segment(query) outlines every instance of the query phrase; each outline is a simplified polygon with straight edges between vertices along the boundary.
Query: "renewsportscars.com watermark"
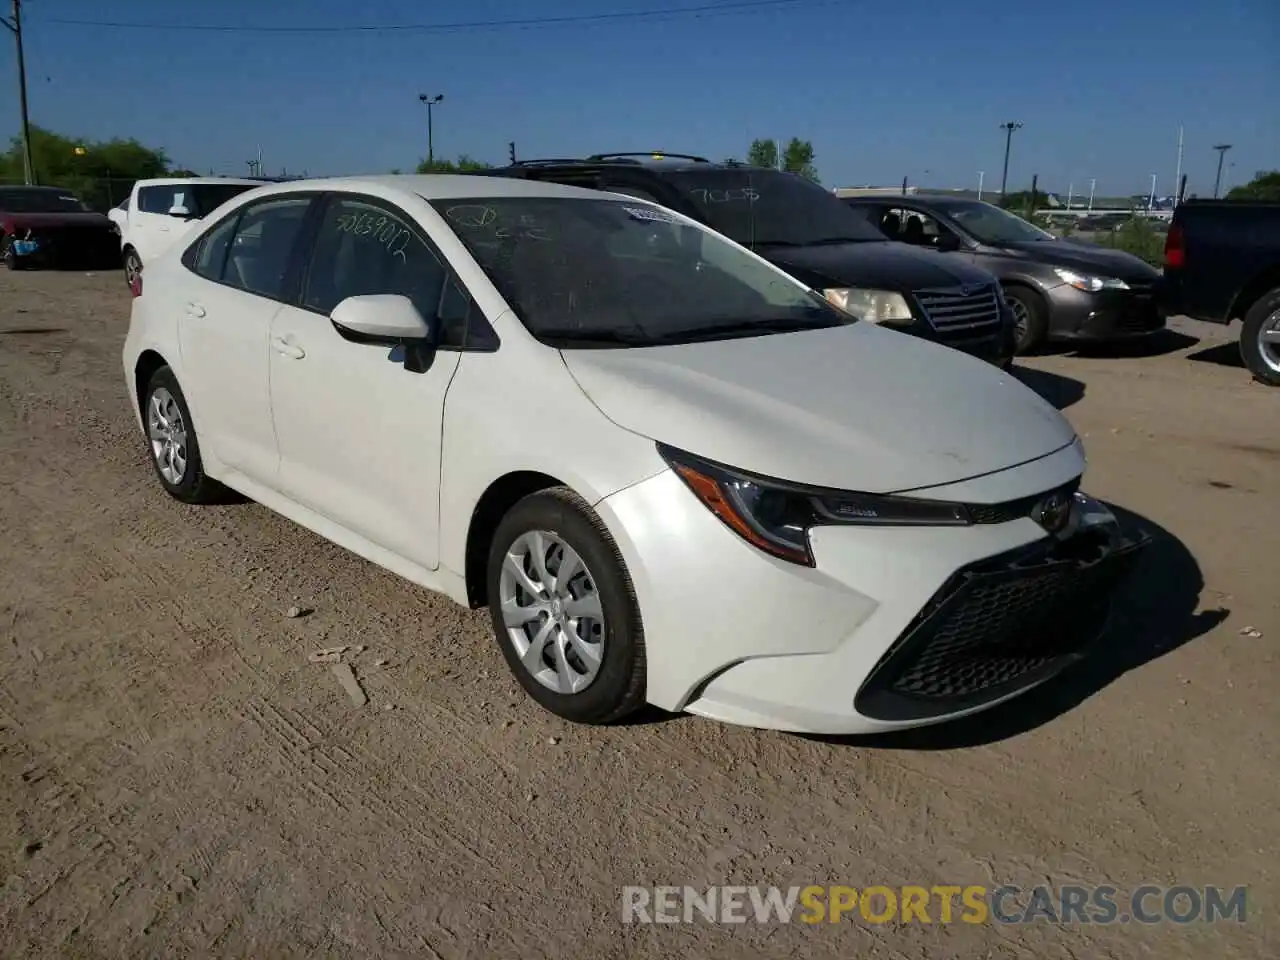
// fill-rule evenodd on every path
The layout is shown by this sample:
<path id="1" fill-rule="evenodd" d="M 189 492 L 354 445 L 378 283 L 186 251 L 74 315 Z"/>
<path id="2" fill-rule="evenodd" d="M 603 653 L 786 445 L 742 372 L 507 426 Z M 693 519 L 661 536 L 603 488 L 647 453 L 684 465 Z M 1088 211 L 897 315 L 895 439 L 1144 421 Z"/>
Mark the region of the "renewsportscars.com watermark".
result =
<path id="1" fill-rule="evenodd" d="M 1246 921 L 1247 888 L 1141 885 L 1126 893 L 1110 885 L 1082 886 L 988 887 L 979 885 L 883 886 L 812 885 L 803 887 L 717 886 L 698 888 L 687 886 L 626 886 L 622 888 L 621 915 L 622 923 L 822 923 L 1021 924 L 1040 922 L 1060 924 L 1184 924 Z"/>

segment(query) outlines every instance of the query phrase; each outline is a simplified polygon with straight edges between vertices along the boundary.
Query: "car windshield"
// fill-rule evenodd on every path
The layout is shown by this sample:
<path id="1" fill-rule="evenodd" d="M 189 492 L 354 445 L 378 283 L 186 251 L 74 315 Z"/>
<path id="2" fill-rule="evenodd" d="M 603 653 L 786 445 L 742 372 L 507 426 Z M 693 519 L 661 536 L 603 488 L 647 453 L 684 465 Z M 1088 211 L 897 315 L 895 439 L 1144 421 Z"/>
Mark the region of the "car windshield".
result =
<path id="1" fill-rule="evenodd" d="M 964 203 L 950 203 L 943 208 L 957 223 L 981 242 L 993 244 L 1054 240 L 1054 235 L 1007 211 L 985 202 L 975 201 Z"/>
<path id="2" fill-rule="evenodd" d="M 194 197 L 195 206 L 192 212 L 199 216 L 204 216 L 229 200 L 248 190 L 256 188 L 260 184 L 191 184 L 185 187 Z"/>
<path id="3" fill-rule="evenodd" d="M 701 219 L 717 231 L 746 246 L 767 245 L 805 246 L 844 242 L 884 242 L 885 238 L 831 193 L 809 180 L 794 174 L 764 169 L 730 169 L 706 171 L 684 171 L 670 174 L 669 178 L 695 207 Z"/>
<path id="4" fill-rule="evenodd" d="M 854 319 L 830 306 L 824 299 L 717 235 L 662 208 L 639 201 L 560 197 L 489 197 L 431 200 L 535 338 L 557 347 L 631 347 L 722 339 L 840 326 Z"/>
<path id="5" fill-rule="evenodd" d="M 0 210 L 16 213 L 86 213 L 89 209 L 80 199 L 70 192 L 54 189 L 0 189 Z"/>

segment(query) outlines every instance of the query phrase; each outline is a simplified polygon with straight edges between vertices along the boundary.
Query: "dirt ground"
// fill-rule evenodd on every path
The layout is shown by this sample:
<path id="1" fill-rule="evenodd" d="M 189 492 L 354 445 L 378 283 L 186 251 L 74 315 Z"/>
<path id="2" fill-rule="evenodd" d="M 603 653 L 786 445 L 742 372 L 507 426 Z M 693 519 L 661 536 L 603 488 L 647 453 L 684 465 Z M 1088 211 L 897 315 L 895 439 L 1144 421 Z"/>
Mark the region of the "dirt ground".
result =
<path id="1" fill-rule="evenodd" d="M 1091 458 L 1086 486 L 1156 533 L 1106 650 L 1060 682 L 975 721 L 888 740 L 832 741 L 726 727 L 691 717 L 653 715 L 625 728 L 574 728 L 537 709 L 510 678 L 484 618 L 407 584 L 253 504 L 193 509 L 168 500 L 154 480 L 126 403 L 119 353 L 129 310 L 119 274 L 0 273 L 0 863 L 0 956 L 584 957 L 1045 958 L 1278 956 L 1277 884 L 1280 593 L 1280 392 L 1255 385 L 1233 360 L 1232 331 L 1183 322 L 1152 351 L 1090 357 L 1062 354 L 1027 361 L 1028 379 L 1058 404 L 1083 434 Z M 827 925 L 621 925 L 622 885 L 999 884 L 1250 885 L 1247 922 L 1214 925 Z M 332 643 L 367 644 L 354 663 L 371 701 L 358 709 L 311 652 Z M 291 605 L 315 611 L 291 620 Z"/>

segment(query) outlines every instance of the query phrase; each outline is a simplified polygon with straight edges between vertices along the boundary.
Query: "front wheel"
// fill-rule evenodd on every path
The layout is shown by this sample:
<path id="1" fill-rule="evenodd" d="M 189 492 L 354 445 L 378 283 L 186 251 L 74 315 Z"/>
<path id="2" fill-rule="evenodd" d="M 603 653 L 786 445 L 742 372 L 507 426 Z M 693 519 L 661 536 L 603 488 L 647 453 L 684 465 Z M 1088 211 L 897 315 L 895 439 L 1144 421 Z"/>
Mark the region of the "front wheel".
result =
<path id="1" fill-rule="evenodd" d="M 1245 316 L 1241 332 L 1240 348 L 1243 361 L 1256 380 L 1270 386 L 1280 386 L 1280 287 L 1269 291 L 1256 301 Z"/>
<path id="2" fill-rule="evenodd" d="M 10 270 L 17 270 L 21 269 L 23 265 L 21 260 L 17 254 L 14 245 L 14 237 L 11 235 L 6 235 L 0 243 L 0 259 L 2 259 L 6 268 Z"/>
<path id="3" fill-rule="evenodd" d="M 1048 329 L 1047 306 L 1040 295 L 1031 290 L 1020 287 L 1006 287 L 1006 300 L 1015 320 L 1015 354 L 1026 355 L 1038 350 L 1046 342 Z"/>
<path id="4" fill-rule="evenodd" d="M 487 570 L 489 605 L 495 633 L 508 665 L 525 691 L 544 708 L 570 721 L 592 724 L 610 723 L 636 710 L 645 700 L 645 648 L 638 604 L 618 548 L 602 522 L 588 504 L 568 488 L 560 487 L 537 492 L 518 502 L 499 523 L 490 548 Z"/>

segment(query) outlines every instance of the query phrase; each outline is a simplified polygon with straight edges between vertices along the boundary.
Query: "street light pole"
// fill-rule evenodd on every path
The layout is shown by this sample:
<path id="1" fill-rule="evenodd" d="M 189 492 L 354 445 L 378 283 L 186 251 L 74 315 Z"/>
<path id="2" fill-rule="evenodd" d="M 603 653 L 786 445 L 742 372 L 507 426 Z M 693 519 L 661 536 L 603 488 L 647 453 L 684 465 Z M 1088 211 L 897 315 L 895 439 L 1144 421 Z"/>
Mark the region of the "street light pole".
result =
<path id="1" fill-rule="evenodd" d="M 1090 178 L 1090 190 L 1087 213 L 1091 213 L 1094 199 L 1096 184 L 1096 178 Z"/>
<path id="2" fill-rule="evenodd" d="M 419 100 L 427 106 L 428 116 L 428 167 L 433 166 L 434 162 L 433 137 L 433 116 L 432 107 L 443 100 L 443 94 L 431 96 L 424 94 L 419 94 Z"/>
<path id="3" fill-rule="evenodd" d="M 1232 148 L 1232 144 L 1219 144 L 1212 148 L 1219 153 L 1217 168 L 1217 172 L 1213 194 L 1214 199 L 1219 198 L 1219 193 L 1221 182 L 1224 158 L 1226 152 Z"/>
<path id="4" fill-rule="evenodd" d="M 1023 126 L 1023 123 L 1019 121 L 1009 121 L 999 126 L 1006 131 L 1006 147 L 1004 159 L 1004 164 L 1001 189 L 1001 200 L 1003 201 L 1006 194 L 1008 170 L 1011 147 L 1011 140 L 1013 132 Z"/>
<path id="5" fill-rule="evenodd" d="M 0 23 L 14 35 L 15 41 L 19 88 L 22 145 L 25 183 L 29 185 L 35 182 L 31 155 L 29 121 L 27 89 L 24 52 L 22 34 L 20 0 L 12 0 L 12 13 L 11 18 L 0 17 Z"/>
<path id="6" fill-rule="evenodd" d="M 977 198 L 980 202 L 982 198 L 985 171 L 978 171 L 978 185 Z"/>

